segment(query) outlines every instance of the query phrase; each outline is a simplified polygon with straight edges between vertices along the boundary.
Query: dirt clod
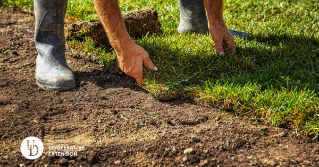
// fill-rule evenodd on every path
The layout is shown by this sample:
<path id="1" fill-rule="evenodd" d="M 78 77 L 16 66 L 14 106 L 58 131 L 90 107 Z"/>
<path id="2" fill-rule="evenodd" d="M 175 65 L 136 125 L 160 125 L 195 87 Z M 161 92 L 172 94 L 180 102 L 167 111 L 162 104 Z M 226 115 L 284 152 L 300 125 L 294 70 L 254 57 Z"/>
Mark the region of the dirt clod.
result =
<path id="1" fill-rule="evenodd" d="M 178 151 L 176 147 L 173 147 L 172 150 L 172 152 L 176 154 Z"/>
<path id="2" fill-rule="evenodd" d="M 62 165 L 66 164 L 68 161 L 66 158 L 63 158 L 59 160 L 58 163 Z"/>
<path id="3" fill-rule="evenodd" d="M 204 166 L 208 164 L 208 160 L 206 158 L 205 160 L 201 160 L 199 164 L 200 166 Z"/>
<path id="4" fill-rule="evenodd" d="M 113 163 L 116 165 L 117 165 L 121 164 L 121 160 L 118 160 Z"/>
<path id="5" fill-rule="evenodd" d="M 188 148 L 184 150 L 184 154 L 193 153 L 194 153 L 194 149 L 192 148 Z"/>
<path id="6" fill-rule="evenodd" d="M 282 132 L 278 134 L 278 137 L 286 137 L 287 134 L 284 132 Z"/>
<path id="7" fill-rule="evenodd" d="M 193 136 L 192 139 L 193 142 L 200 142 L 200 139 L 197 137 Z"/>

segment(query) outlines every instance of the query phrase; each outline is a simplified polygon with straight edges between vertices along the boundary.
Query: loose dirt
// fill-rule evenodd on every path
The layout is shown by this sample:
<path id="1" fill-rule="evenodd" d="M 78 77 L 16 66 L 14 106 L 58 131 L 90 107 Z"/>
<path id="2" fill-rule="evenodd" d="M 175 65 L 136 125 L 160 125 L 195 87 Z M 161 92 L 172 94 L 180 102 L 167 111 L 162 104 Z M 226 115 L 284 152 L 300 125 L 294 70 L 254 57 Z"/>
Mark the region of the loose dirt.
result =
<path id="1" fill-rule="evenodd" d="M 319 142 L 296 132 L 292 129 L 277 128 L 261 125 L 253 125 L 245 120 L 237 119 L 233 114 L 217 109 L 210 109 L 204 106 L 197 105 L 190 99 L 181 99 L 169 102 L 162 102 L 158 101 L 140 87 L 129 77 L 125 75 L 101 70 L 98 65 L 78 59 L 66 54 L 68 63 L 73 70 L 76 77 L 77 87 L 70 91 L 60 92 L 56 91 L 52 92 L 41 89 L 35 83 L 35 61 L 37 54 L 34 43 L 34 17 L 17 9 L 1 7 L 0 12 L 0 32 L 1 36 L 0 45 L 0 166 L 135 166 L 278 166 L 314 166 L 319 165 Z M 20 145 L 23 139 L 29 136 L 35 136 L 43 140 L 45 150 L 42 156 L 35 160 L 29 160 L 23 157 L 20 151 Z M 77 156 L 48 156 L 49 152 L 53 152 L 57 150 L 48 150 L 49 146 L 61 146 L 84 146 L 84 150 L 77 152 Z"/>

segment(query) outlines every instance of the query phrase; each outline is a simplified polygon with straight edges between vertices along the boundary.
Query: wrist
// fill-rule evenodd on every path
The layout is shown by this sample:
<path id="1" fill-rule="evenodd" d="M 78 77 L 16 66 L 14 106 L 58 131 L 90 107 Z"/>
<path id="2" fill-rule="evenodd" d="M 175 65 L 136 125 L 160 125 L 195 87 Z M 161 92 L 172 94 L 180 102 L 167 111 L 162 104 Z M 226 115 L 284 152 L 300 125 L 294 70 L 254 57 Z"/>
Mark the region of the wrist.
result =
<path id="1" fill-rule="evenodd" d="M 223 18 L 212 18 L 208 20 L 209 27 L 210 26 L 218 26 L 225 25 Z"/>
<path id="2" fill-rule="evenodd" d="M 110 42 L 112 47 L 113 47 L 116 52 L 122 51 L 123 50 L 127 50 L 134 44 L 133 40 L 129 37 L 127 38 L 120 38 L 112 40 L 112 42 Z"/>
<path id="3" fill-rule="evenodd" d="M 124 53 L 129 53 L 131 49 L 132 49 L 135 44 L 133 40 L 130 38 L 126 39 L 119 39 L 113 42 L 115 43 L 111 44 L 115 51 L 118 58 L 123 58 L 123 56 L 128 55 L 130 54 L 126 54 Z"/>

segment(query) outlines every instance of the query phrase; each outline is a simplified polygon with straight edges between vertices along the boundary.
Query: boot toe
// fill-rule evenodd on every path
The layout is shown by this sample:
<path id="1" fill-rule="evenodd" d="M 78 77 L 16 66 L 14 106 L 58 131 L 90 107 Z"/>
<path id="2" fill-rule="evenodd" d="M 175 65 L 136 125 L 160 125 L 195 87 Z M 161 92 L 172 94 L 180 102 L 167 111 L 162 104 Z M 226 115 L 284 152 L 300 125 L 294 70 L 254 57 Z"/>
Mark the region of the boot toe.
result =
<path id="1" fill-rule="evenodd" d="M 66 68 L 58 69 L 60 68 L 54 68 L 50 70 L 45 72 L 39 73 L 36 74 L 36 82 L 38 85 L 39 86 L 46 89 L 47 90 L 55 90 L 64 91 L 69 90 L 75 87 L 76 87 L 75 78 L 71 70 L 70 70 Z"/>
<path id="2" fill-rule="evenodd" d="M 230 28 L 230 31 L 233 36 L 237 36 L 244 39 L 249 40 L 250 40 L 250 35 L 249 34 L 245 32 L 232 30 Z"/>

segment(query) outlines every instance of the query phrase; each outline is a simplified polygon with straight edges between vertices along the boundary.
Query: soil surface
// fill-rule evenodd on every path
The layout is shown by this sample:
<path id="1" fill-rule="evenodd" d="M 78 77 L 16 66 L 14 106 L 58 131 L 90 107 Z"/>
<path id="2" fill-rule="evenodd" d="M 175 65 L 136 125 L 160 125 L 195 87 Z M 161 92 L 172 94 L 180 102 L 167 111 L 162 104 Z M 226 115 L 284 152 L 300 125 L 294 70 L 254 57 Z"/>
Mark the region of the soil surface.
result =
<path id="1" fill-rule="evenodd" d="M 1 7 L 0 12 L 0 146 L 0 166 L 123 166 L 284 166 L 319 166 L 319 142 L 296 132 L 292 129 L 278 128 L 261 125 L 254 125 L 242 119 L 237 119 L 233 114 L 216 109 L 210 109 L 204 106 L 196 105 L 192 100 L 183 99 L 167 102 L 160 102 L 140 87 L 129 77 L 125 75 L 101 70 L 98 65 L 78 59 L 66 54 L 67 62 L 73 70 L 76 77 L 77 87 L 72 90 L 63 92 L 54 91 L 52 92 L 41 89 L 35 83 L 35 61 L 37 53 L 34 43 L 34 16 L 17 9 Z M 29 160 L 22 156 L 20 149 L 20 145 L 23 139 L 30 136 L 35 136 L 42 140 L 44 147 L 44 152 L 41 157 L 35 160 Z M 77 156 L 48 156 L 49 152 L 58 152 L 62 150 L 48 150 L 49 146 L 84 146 L 84 150 L 77 152 Z"/>

